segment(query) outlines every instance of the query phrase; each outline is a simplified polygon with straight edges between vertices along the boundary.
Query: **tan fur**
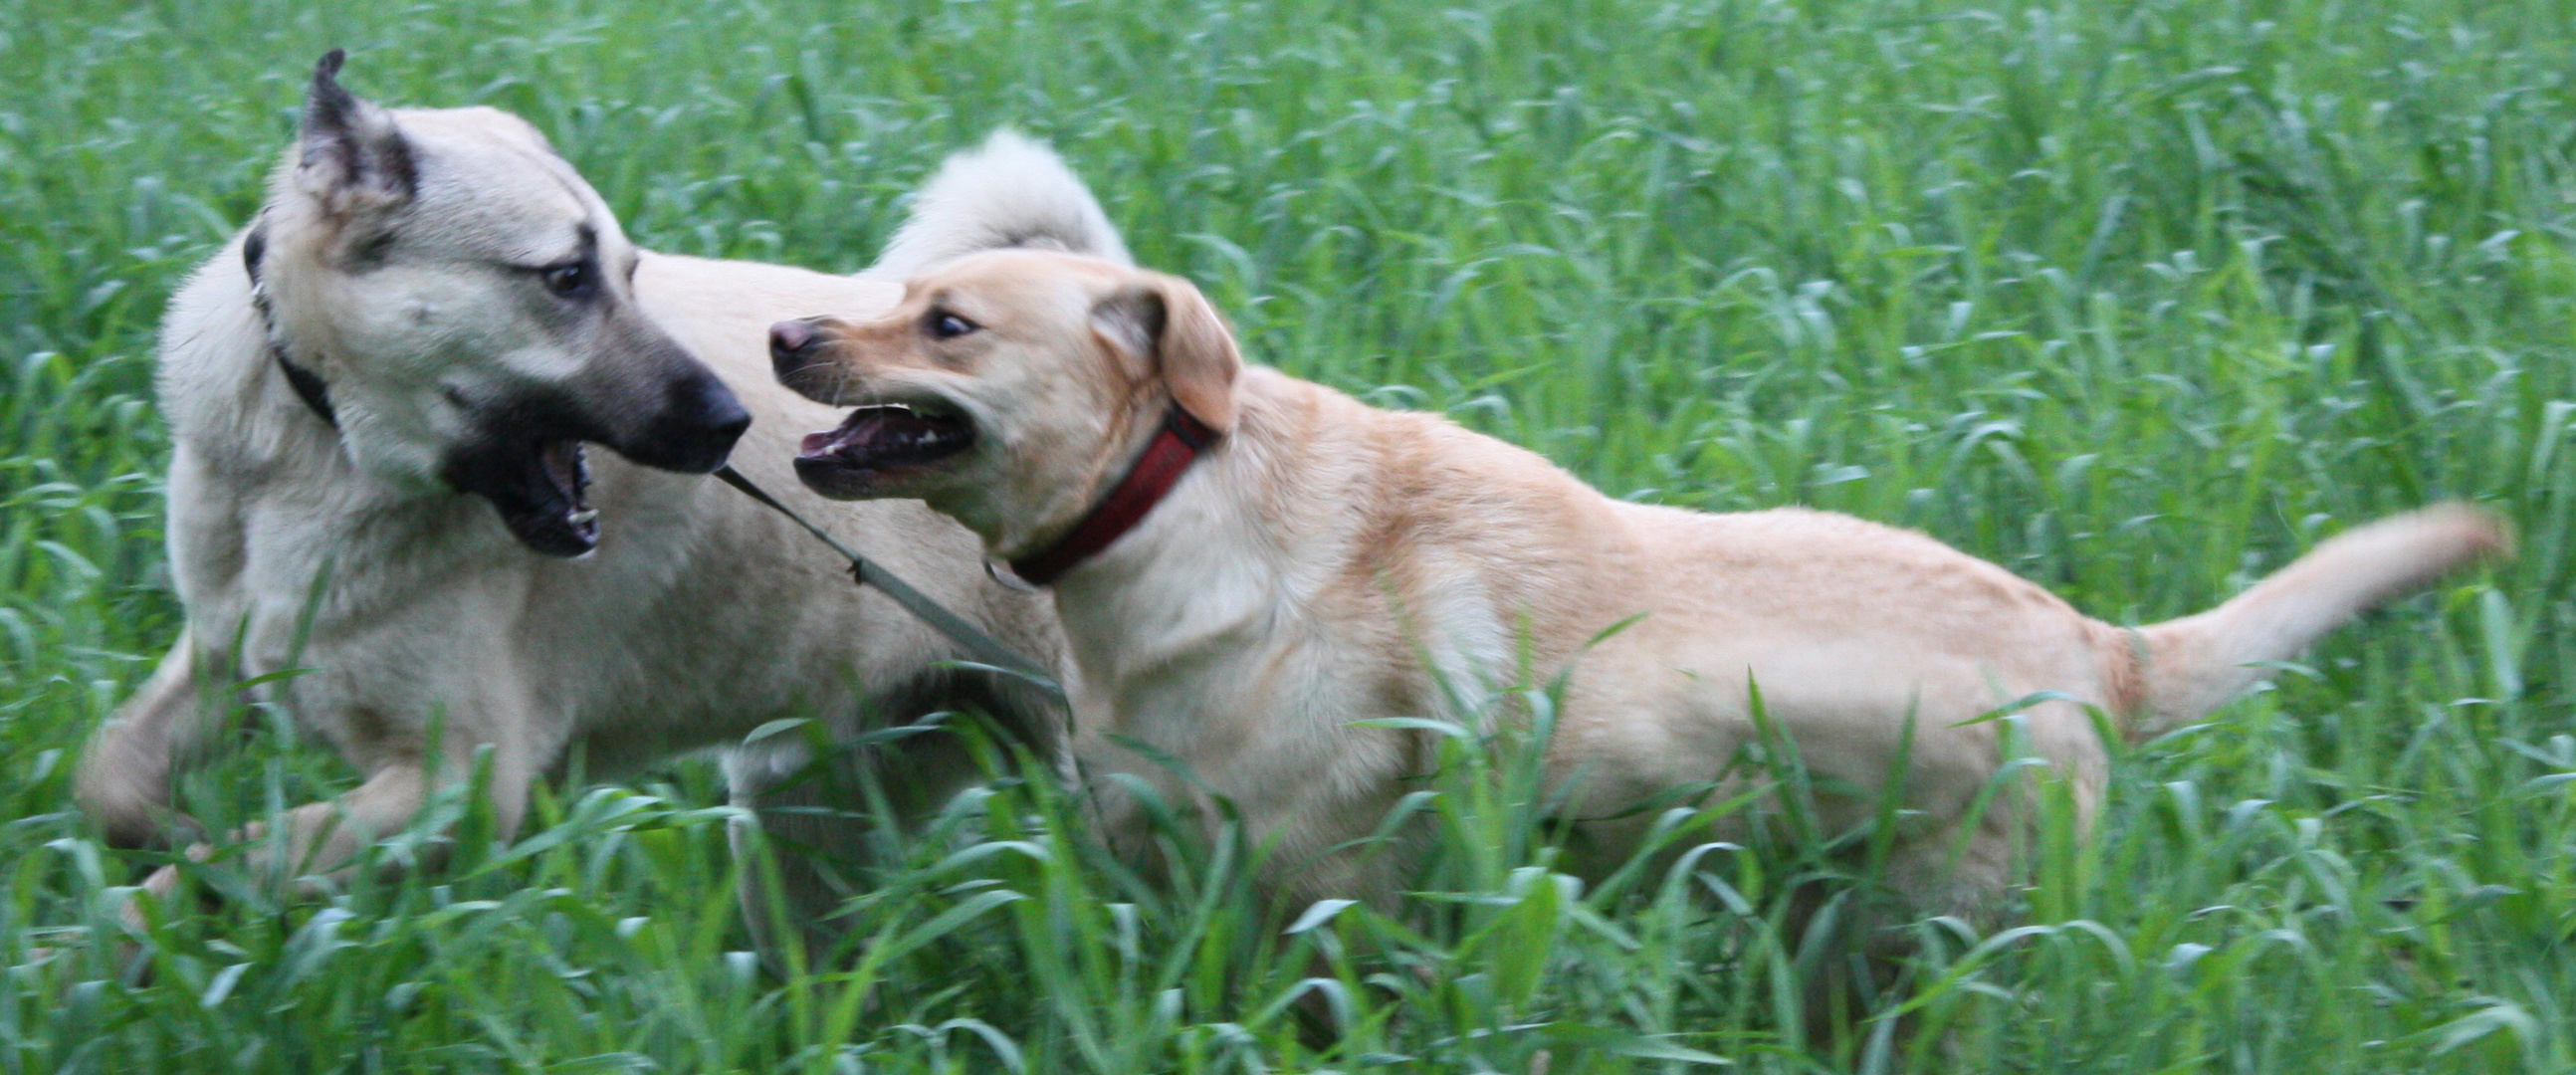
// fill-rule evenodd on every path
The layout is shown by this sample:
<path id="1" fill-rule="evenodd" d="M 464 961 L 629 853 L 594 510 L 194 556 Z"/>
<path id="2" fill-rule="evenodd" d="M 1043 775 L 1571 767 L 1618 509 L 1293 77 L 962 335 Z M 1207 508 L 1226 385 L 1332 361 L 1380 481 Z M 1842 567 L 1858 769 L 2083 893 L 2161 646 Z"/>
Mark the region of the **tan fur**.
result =
<path id="1" fill-rule="evenodd" d="M 1256 838 L 1279 841 L 1270 882 L 1288 897 L 1389 899 L 1408 864 L 1332 851 L 1374 829 L 1423 764 L 1416 732 L 1352 726 L 1367 717 L 1473 716 L 1512 680 L 1524 630 L 1540 679 L 1571 667 L 1570 689 L 1546 761 L 1598 871 L 1626 859 L 1655 813 L 1620 815 L 1668 790 L 1721 778 L 1757 733 L 1748 699 L 1755 688 L 1820 785 L 1828 832 L 1867 823 L 1878 788 L 1897 775 L 1913 819 L 1897 834 L 1891 880 L 1931 910 L 1975 913 L 2005 885 L 2012 809 L 1993 810 L 1963 832 L 1972 801 L 1999 769 L 2005 722 L 1963 723 L 2037 691 L 2063 692 L 2016 718 L 2031 750 L 2070 784 L 2088 817 L 2102 794 L 2106 755 L 2083 705 L 2113 706 L 2145 733 L 2197 716 L 2255 678 L 2246 663 L 2286 658 L 2365 606 L 2404 593 L 2503 546 L 2502 525 L 2476 508 L 2445 506 L 2355 530 L 2213 612 L 2133 633 L 2084 616 L 2036 585 L 1920 534 L 1819 510 L 1711 514 L 1609 499 L 1535 454 L 1425 414 L 1385 412 L 1265 368 L 1243 368 L 1227 387 L 1234 426 L 1141 524 L 1053 587 L 1084 687 L 1077 751 L 1094 775 L 1132 773 L 1178 801 L 1196 794 L 1121 739 L 1181 760 L 1207 790 L 1233 799 Z M 977 531 L 995 557 L 1025 556 L 1065 531 L 1135 457 L 1174 394 L 1156 378 L 1124 371 L 1208 363 L 1206 342 L 1164 334 L 1140 357 L 1094 324 L 1143 286 L 1182 307 L 1185 283 L 1064 255 L 991 252 L 912 280 L 903 303 L 884 319 L 822 326 L 821 363 L 793 385 L 830 402 L 895 401 L 968 413 L 980 438 L 968 453 L 930 465 L 824 482 L 831 495 L 918 496 Z M 933 311 L 954 311 L 982 327 L 952 340 L 931 340 L 919 327 Z M 1135 837 L 1136 809 L 1105 784 L 1112 839 Z M 1466 689 L 1464 712 L 1434 688 L 1434 671 Z M 1909 712 L 1915 722 L 1905 772 L 1894 774 Z M 1642 614 L 1632 625 L 1586 651 L 1597 633 Z"/>

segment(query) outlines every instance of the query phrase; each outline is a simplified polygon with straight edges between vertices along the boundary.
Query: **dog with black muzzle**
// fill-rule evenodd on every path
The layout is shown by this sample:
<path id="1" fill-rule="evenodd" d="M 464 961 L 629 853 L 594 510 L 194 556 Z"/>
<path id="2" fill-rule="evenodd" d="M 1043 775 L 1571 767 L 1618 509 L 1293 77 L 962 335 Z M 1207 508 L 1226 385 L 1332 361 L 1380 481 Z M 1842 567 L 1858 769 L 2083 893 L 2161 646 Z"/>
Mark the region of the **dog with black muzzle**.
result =
<path id="1" fill-rule="evenodd" d="M 900 289 L 886 280 L 656 254 L 633 246 L 600 196 L 524 121 L 492 109 L 386 110 L 342 88 L 336 51 L 314 73 L 301 130 L 255 220 L 174 297 L 162 335 L 160 394 L 173 438 L 167 542 L 187 626 L 159 669 L 90 742 L 76 774 L 79 803 L 118 843 L 145 844 L 173 827 L 171 774 L 197 753 L 239 678 L 349 760 L 364 779 L 346 795 L 285 813 L 287 861 L 252 854 L 260 868 L 328 872 L 414 817 L 440 782 L 462 781 L 489 747 L 489 798 L 504 830 L 516 827 L 534 781 L 579 748 L 591 774 L 612 774 L 689 749 L 726 746 L 773 718 L 811 715 L 845 739 L 870 727 L 971 704 L 1048 752 L 1059 720 L 1052 702 L 1015 683 L 944 667 L 964 654 L 880 593 L 853 586 L 831 553 L 706 474 L 745 444 L 742 468 L 1010 647 L 1052 665 L 1062 641 L 1044 602 L 988 579 L 973 535 L 915 504 L 835 505 L 792 490 L 786 438 L 831 414 L 774 386 L 761 342 L 779 317 L 891 305 Z M 1124 256 L 1090 194 L 1045 149 L 1005 136 L 940 173 L 891 254 L 1018 240 Z M 848 759 L 878 776 L 898 810 L 933 808 L 978 773 L 957 737 L 925 735 Z M 727 758 L 737 800 L 757 806 L 809 804 L 823 788 L 776 786 L 805 767 L 794 735 Z M 800 842 L 855 846 L 857 835 L 811 811 L 772 815 L 770 831 Z M 810 917 L 830 900 L 821 875 L 784 863 L 793 905 Z M 178 876 L 164 868 L 145 887 L 167 895 Z"/>

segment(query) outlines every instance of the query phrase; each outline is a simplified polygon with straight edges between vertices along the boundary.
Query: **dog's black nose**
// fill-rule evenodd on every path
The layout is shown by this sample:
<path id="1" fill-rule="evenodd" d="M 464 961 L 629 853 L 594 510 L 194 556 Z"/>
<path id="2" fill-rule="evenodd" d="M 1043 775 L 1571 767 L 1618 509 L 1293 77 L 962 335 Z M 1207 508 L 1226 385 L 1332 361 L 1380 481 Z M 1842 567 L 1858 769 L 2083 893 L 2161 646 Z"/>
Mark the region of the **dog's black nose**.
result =
<path id="1" fill-rule="evenodd" d="M 817 334 L 812 324 L 802 320 L 782 320 L 770 326 L 770 348 L 776 372 L 782 377 L 806 365 L 810 359 L 806 353 L 816 340 Z"/>
<path id="2" fill-rule="evenodd" d="M 657 468 L 684 473 L 707 473 L 724 464 L 734 444 L 753 421 L 735 393 L 718 378 L 702 370 L 667 384 L 663 405 L 635 444 L 609 444 L 632 461 Z"/>

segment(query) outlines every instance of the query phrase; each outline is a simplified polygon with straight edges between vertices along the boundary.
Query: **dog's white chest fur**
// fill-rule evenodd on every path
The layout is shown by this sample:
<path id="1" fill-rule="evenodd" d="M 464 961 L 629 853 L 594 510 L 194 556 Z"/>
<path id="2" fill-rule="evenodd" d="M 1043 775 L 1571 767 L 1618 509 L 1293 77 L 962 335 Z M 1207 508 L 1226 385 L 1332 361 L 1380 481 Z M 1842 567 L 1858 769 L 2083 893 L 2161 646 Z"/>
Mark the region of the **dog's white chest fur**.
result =
<path id="1" fill-rule="evenodd" d="M 1261 507 L 1240 495 L 1241 471 L 1261 461 L 1223 453 L 1204 459 L 1136 529 L 1057 584 L 1058 607 L 1081 671 L 1076 747 L 1112 841 L 1131 849 L 1144 842 L 1142 806 L 1116 775 L 1142 780 L 1174 807 L 1205 806 L 1208 794 L 1230 799 L 1261 839 L 1276 839 L 1270 872 L 1293 898 L 1382 890 L 1402 864 L 1393 857 L 1334 855 L 1335 845 L 1383 817 L 1403 789 L 1393 781 L 1430 764 L 1419 732 L 1352 724 L 1363 717 L 1408 716 L 1472 722 L 1514 673 L 1509 629 L 1482 580 L 1465 564 L 1423 562 L 1398 596 L 1390 579 L 1356 586 L 1346 572 L 1361 535 L 1344 512 L 1319 512 L 1311 520 L 1327 529 L 1291 546 L 1274 540 L 1277 520 L 1255 518 Z M 1353 601 L 1375 605 L 1374 622 L 1402 621 L 1402 632 L 1353 631 Z"/>

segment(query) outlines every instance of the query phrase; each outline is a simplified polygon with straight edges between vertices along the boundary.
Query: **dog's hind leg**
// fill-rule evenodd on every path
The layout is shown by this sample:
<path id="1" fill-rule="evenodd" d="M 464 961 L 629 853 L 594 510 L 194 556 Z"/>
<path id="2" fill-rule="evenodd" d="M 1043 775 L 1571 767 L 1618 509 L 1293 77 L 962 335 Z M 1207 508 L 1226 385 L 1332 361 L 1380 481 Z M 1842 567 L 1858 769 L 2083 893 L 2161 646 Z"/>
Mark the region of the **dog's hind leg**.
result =
<path id="1" fill-rule="evenodd" d="M 870 881 L 870 872 L 901 867 L 908 843 L 962 792 L 995 775 L 985 767 L 1016 746 L 1050 758 L 1061 748 L 1060 717 L 1046 697 L 1014 681 L 942 672 L 912 681 L 835 722 L 826 756 L 817 758 L 809 748 L 764 745 L 728 751 L 723 764 L 733 803 L 753 815 L 733 825 L 730 839 L 742 874 L 737 896 L 756 945 L 775 969 L 783 966 L 785 942 L 802 941 L 810 961 L 828 959 L 845 937 L 835 912 Z M 851 742 L 869 733 L 921 722 L 935 713 L 946 714 L 914 734 L 865 745 Z"/>
<path id="2" fill-rule="evenodd" d="M 176 758 L 195 752 L 221 714 L 205 704 L 205 679 L 198 674 L 202 660 L 186 629 L 139 690 L 92 734 L 74 773 L 74 799 L 114 846 L 135 847 L 153 843 L 177 818 L 171 810 L 171 775 Z"/>
<path id="3" fill-rule="evenodd" d="M 870 834 L 860 798 L 841 783 L 830 760 L 814 760 L 807 751 L 751 748 L 729 752 L 723 761 L 732 803 L 753 817 L 735 820 L 728 835 L 740 874 L 737 896 L 757 950 L 783 976 L 788 965 L 784 944 L 802 943 L 808 961 L 824 958 L 839 936 L 828 917 L 849 894 L 847 881 L 832 865 L 848 865 Z"/>

